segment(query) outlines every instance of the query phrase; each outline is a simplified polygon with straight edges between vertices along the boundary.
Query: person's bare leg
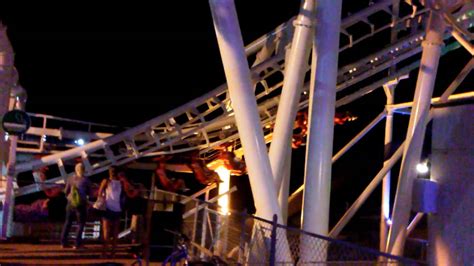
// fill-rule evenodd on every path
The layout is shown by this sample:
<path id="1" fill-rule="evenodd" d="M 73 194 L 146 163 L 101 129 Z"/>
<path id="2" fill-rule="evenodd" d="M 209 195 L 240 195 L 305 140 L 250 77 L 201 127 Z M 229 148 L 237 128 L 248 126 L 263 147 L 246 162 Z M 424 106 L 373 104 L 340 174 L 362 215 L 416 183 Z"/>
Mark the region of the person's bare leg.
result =
<path id="1" fill-rule="evenodd" d="M 134 244 L 136 243 L 137 237 L 137 215 L 133 214 L 132 214 L 130 227 L 132 235 L 132 239 L 131 243 Z"/>
<path id="2" fill-rule="evenodd" d="M 112 249 L 111 253 L 112 257 L 115 257 L 115 253 L 117 244 L 119 229 L 120 220 L 118 219 L 112 222 Z"/>
<path id="3" fill-rule="evenodd" d="M 103 218 L 102 221 L 103 242 L 103 246 L 102 255 L 107 257 L 108 243 L 110 240 L 110 222 L 107 220 Z"/>

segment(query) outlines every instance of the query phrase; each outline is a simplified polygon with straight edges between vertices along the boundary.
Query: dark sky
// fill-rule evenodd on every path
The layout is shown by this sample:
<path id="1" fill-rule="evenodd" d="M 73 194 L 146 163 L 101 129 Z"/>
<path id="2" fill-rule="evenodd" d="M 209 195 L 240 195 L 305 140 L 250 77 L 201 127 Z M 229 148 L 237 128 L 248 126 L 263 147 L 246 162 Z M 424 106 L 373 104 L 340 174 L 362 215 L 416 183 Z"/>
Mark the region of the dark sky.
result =
<path id="1" fill-rule="evenodd" d="M 8 6 L 0 7 L 0 18 L 8 28 L 8 33 L 16 54 L 16 63 L 20 76 L 20 82 L 29 94 L 27 111 L 43 113 L 79 119 L 132 126 L 163 113 L 199 96 L 223 83 L 225 80 L 212 22 L 208 1 L 160 1 L 153 4 L 133 3 L 122 4 L 112 3 L 100 7 L 96 4 L 66 5 L 28 4 L 27 9 L 23 6 L 12 7 Z M 299 7 L 299 1 L 264 1 L 259 0 L 260 4 L 255 6 L 248 1 L 236 1 L 245 43 L 250 42 L 296 14 Z"/>
<path id="2" fill-rule="evenodd" d="M 33 3 L 11 6 L 3 0 L 0 6 L 0 18 L 6 26 L 16 54 L 16 65 L 20 75 L 20 82 L 29 94 L 27 111 L 42 113 L 84 120 L 130 126 L 136 125 L 197 97 L 225 82 L 223 71 L 212 22 L 208 1 L 161 1 L 153 4 L 133 3 L 119 4 L 115 2 L 102 3 L 60 4 Z M 235 0 L 245 44 L 249 43 L 298 13 L 300 0 L 275 1 L 267 0 L 250 1 Z M 367 6 L 368 0 L 358 1 L 344 1 L 343 16 Z"/>

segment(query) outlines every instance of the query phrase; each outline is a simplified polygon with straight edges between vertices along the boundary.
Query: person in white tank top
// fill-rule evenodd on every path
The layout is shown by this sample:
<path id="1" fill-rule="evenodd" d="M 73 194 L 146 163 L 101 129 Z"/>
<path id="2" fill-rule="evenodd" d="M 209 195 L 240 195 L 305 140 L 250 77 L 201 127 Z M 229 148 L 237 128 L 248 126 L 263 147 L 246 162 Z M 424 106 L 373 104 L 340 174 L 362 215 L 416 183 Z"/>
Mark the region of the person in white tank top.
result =
<path id="1" fill-rule="evenodd" d="M 122 185 L 120 180 L 111 179 L 108 182 L 105 192 L 106 205 L 106 209 L 107 209 L 114 212 L 120 212 L 122 211 L 121 206 L 121 201 Z"/>
<path id="2" fill-rule="evenodd" d="M 100 186 L 99 191 L 99 196 L 105 196 L 105 201 L 106 209 L 102 219 L 103 237 L 103 246 L 104 244 L 103 255 L 105 256 L 107 255 L 109 243 L 112 247 L 111 252 L 111 256 L 114 257 L 116 248 L 119 229 L 120 218 L 122 213 L 122 207 L 121 205 L 124 194 L 123 193 L 124 187 L 122 183 L 118 178 L 115 167 L 109 167 L 109 178 L 103 180 Z"/>

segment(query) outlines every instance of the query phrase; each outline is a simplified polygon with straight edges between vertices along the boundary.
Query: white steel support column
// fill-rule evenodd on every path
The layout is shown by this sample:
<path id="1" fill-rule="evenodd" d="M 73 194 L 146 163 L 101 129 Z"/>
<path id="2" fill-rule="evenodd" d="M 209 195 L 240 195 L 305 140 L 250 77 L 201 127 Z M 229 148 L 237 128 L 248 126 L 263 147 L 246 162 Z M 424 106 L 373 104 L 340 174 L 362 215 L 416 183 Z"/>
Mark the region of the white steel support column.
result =
<path id="1" fill-rule="evenodd" d="M 427 27 L 427 32 L 426 39 L 423 43 L 423 52 L 417 81 L 413 107 L 408 128 L 403 156 L 392 216 L 392 224 L 388 238 L 386 251 L 395 255 L 402 255 L 406 238 L 406 229 L 409 221 L 412 203 L 412 190 L 414 178 L 416 177 L 416 164 L 419 162 L 422 150 L 427 119 L 429 112 L 431 99 L 433 91 L 442 45 L 443 47 L 443 36 L 446 26 L 440 15 L 434 12 L 431 12 Z"/>
<path id="2" fill-rule="evenodd" d="M 291 141 L 297 106 L 299 102 L 305 75 L 307 69 L 313 30 L 315 5 L 315 0 L 303 0 L 298 17 L 293 23 L 295 28 L 289 58 L 285 66 L 285 74 L 281 97 L 279 102 L 269 155 L 273 176 L 274 177 L 276 190 L 279 191 L 282 182 L 286 158 L 288 153 L 291 152 Z"/>
<path id="3" fill-rule="evenodd" d="M 322 0 L 317 2 L 316 15 L 316 33 L 313 42 L 312 69 L 310 85 L 309 112 L 309 123 L 308 144 L 306 152 L 306 163 L 305 167 L 302 224 L 303 230 L 322 235 L 328 235 L 331 175 L 335 108 L 338 54 L 339 46 L 339 33 L 340 29 L 342 0 Z M 308 241 L 303 238 L 301 243 L 302 257 L 303 263 L 326 258 L 316 258 L 313 250 Z"/>
<path id="4" fill-rule="evenodd" d="M 280 222 L 282 217 L 278 204 L 276 190 L 274 184 L 266 145 L 264 141 L 262 127 L 259 118 L 256 101 L 251 82 L 249 69 L 245 54 L 244 47 L 234 3 L 234 0 L 209 0 L 210 4 L 217 38 L 222 59 L 233 109 L 234 109 L 237 126 L 242 143 L 250 180 L 252 190 L 257 211 L 257 215 L 265 219 L 272 220 L 273 214 L 277 214 Z"/>
<path id="5" fill-rule="evenodd" d="M 7 35 L 6 29 L 7 28 L 0 23 L 0 121 L 4 114 L 8 112 L 10 97 L 10 91 L 14 81 L 14 59 L 13 50 Z M 2 171 L 2 167 L 6 166 L 7 161 L 8 157 L 8 143 L 5 139 L 4 135 L 5 133 L 2 127 L 0 127 L 0 172 Z M 0 188 L 2 188 L 1 183 L 4 181 L 0 181 Z"/>
<path id="6" fill-rule="evenodd" d="M 382 187 L 381 211 L 380 218 L 380 231 L 379 235 L 380 239 L 379 244 L 379 248 L 381 252 L 385 251 L 387 236 L 389 227 L 390 215 L 390 192 L 391 174 L 390 170 L 389 170 L 383 180 Z M 392 108 L 387 108 L 386 122 L 385 127 L 384 150 L 384 156 L 387 161 L 388 159 L 389 152 L 390 154 L 393 131 L 393 116 L 394 112 Z M 396 84 L 387 84 L 383 86 L 385 92 L 386 98 L 386 106 L 394 104 L 394 96 L 395 88 Z M 385 161 L 384 166 L 388 163 Z"/>
<path id="7" fill-rule="evenodd" d="M 227 81 L 228 88 L 243 149 L 247 167 L 255 205 L 256 205 L 257 215 L 268 220 L 272 220 L 275 213 L 278 218 L 278 222 L 282 223 L 282 215 L 279 206 L 267 149 L 264 138 L 256 101 L 253 88 L 249 69 L 245 54 L 244 46 L 239 26 L 235 5 L 233 0 L 209 0 L 217 39 Z M 292 262 L 289 246 L 286 237 L 279 237 L 279 248 L 276 256 L 276 260 L 282 262 Z"/>
<path id="8" fill-rule="evenodd" d="M 8 162 L 7 167 L 7 179 L 5 191 L 5 200 L 3 206 L 2 224 L 0 238 L 5 239 L 11 236 L 11 229 L 13 219 L 14 201 L 13 180 L 15 176 L 16 154 L 17 140 L 17 136 L 10 136 L 10 146 Z"/>
<path id="9" fill-rule="evenodd" d="M 287 150 L 287 155 L 286 160 L 282 163 L 284 163 L 283 173 L 282 174 L 283 178 L 282 183 L 279 189 L 279 194 L 278 199 L 282 214 L 282 223 L 287 226 L 288 212 L 288 202 L 290 189 L 289 187 L 290 183 L 291 171 L 291 157 L 292 159 L 291 148 L 288 152 Z"/>
<path id="10" fill-rule="evenodd" d="M 15 79 L 14 74 L 14 59 L 13 50 L 7 35 L 6 28 L 0 22 L 0 122 L 4 114 L 8 112 L 10 97 L 10 91 Z M 11 174 L 11 168 L 7 164 L 9 153 L 9 144 L 5 137 L 5 133 L 0 126 L 0 192 L 4 193 L 3 206 L 3 211 L 0 211 L 0 216 L 2 220 L 1 224 L 0 237 L 5 238 L 7 237 L 7 230 L 9 222 L 11 219 L 10 211 L 13 207 L 12 203 L 13 193 L 13 182 Z M 16 136 L 9 139 L 13 142 L 12 138 L 16 140 Z M 5 176 L 2 174 L 7 173 Z M 4 180 L 6 177 L 6 183 Z"/>

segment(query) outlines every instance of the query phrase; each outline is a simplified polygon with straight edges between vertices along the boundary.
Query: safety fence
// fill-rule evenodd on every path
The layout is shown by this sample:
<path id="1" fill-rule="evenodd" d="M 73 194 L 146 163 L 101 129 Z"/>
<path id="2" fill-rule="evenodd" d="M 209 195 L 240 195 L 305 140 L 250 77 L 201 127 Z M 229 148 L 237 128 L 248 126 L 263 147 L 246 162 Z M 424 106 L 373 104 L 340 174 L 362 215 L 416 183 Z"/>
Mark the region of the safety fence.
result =
<path id="1" fill-rule="evenodd" d="M 421 265 L 424 263 L 405 258 L 391 255 L 343 241 L 307 232 L 277 223 L 277 216 L 271 221 L 247 214 L 246 212 L 222 211 L 218 205 L 211 202 L 195 198 L 187 199 L 182 197 L 181 201 L 186 200 L 187 206 L 184 210 L 181 232 L 190 238 L 189 253 L 189 261 L 195 261 L 212 260 L 217 258 L 229 264 L 252 265 L 395 265 Z"/>

